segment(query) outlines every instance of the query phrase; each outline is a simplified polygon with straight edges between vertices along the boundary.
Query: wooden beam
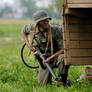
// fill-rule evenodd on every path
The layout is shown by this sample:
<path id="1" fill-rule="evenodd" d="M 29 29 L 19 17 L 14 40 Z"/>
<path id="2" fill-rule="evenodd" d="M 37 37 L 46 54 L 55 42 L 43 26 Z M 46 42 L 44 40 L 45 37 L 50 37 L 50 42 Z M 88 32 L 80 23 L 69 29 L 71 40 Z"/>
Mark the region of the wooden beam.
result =
<path id="1" fill-rule="evenodd" d="M 92 57 L 83 57 L 85 58 L 81 57 L 79 58 L 77 57 L 75 58 L 71 58 L 71 61 L 69 61 L 69 64 L 76 65 L 92 65 Z"/>
<path id="2" fill-rule="evenodd" d="M 88 4 L 92 3 L 92 0 L 67 0 L 67 3 L 71 3 L 82 4 Z"/>
<path id="3" fill-rule="evenodd" d="M 70 49 L 73 48 L 78 49 L 79 48 L 84 49 L 88 48 L 86 49 L 92 48 L 92 41 L 71 41 Z"/>
<path id="4" fill-rule="evenodd" d="M 92 8 L 92 3 L 90 4 L 67 4 L 67 7 L 70 8 Z"/>

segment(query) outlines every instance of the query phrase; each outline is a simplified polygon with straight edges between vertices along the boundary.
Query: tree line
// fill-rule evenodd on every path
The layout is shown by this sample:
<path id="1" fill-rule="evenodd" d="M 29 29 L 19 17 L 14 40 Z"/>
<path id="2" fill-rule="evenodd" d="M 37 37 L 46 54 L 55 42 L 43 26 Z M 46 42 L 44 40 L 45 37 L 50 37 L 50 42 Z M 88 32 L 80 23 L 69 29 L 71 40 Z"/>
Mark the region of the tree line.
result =
<path id="1" fill-rule="evenodd" d="M 1 7 L 0 11 L 0 15 L 1 19 L 6 13 L 6 15 L 9 14 L 14 14 L 12 15 L 17 14 L 15 15 L 19 14 L 23 14 L 20 16 L 23 18 L 33 18 L 33 13 L 38 10 L 41 9 L 43 9 L 47 11 L 51 17 L 58 19 L 62 18 L 61 17 L 61 9 L 62 1 L 64 0 L 52 0 L 52 4 L 50 4 L 48 8 L 40 7 L 42 8 L 39 7 L 38 9 L 38 6 L 36 4 L 37 0 L 20 0 L 17 2 L 15 3 L 19 3 L 19 6 L 18 7 L 14 9 L 14 8 L 8 5 L 6 5 L 6 6 L 2 8 L 1 6 L 0 9 Z M 13 16 L 9 16 L 12 18 L 13 18 Z"/>

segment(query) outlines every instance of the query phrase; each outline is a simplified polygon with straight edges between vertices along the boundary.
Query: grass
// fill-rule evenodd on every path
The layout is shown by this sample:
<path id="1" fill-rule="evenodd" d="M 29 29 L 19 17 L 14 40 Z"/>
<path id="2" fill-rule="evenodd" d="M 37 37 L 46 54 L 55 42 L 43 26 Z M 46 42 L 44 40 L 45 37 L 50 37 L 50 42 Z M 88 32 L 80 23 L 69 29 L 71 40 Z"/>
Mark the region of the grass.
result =
<path id="1" fill-rule="evenodd" d="M 21 41 L 22 36 L 21 35 L 21 30 L 23 25 L 20 21 L 19 24 L 15 23 L 14 24 L 10 23 L 8 24 L 4 24 L 0 23 L 0 92 L 52 92 L 50 91 L 55 92 L 91 92 L 92 88 L 92 84 L 91 83 L 90 85 L 88 80 L 83 80 L 79 82 L 76 82 L 76 79 L 82 74 L 84 66 L 71 66 L 69 70 L 69 75 L 68 77 L 74 81 L 73 85 L 70 87 L 66 87 L 60 86 L 62 87 L 57 87 L 54 85 L 40 86 L 38 83 L 38 69 L 34 70 L 27 68 L 22 62 L 20 56 L 20 51 L 21 47 L 23 44 L 24 43 L 22 39 Z"/>

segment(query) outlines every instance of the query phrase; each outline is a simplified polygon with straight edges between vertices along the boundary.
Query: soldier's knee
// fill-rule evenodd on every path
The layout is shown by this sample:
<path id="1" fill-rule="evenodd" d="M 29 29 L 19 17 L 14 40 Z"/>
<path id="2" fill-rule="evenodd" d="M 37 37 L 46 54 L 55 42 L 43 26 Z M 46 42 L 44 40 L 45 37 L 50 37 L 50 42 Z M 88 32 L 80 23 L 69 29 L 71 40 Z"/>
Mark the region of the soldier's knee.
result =
<path id="1" fill-rule="evenodd" d="M 39 78 L 38 83 L 43 86 L 47 84 L 47 81 L 45 80 L 40 79 Z"/>

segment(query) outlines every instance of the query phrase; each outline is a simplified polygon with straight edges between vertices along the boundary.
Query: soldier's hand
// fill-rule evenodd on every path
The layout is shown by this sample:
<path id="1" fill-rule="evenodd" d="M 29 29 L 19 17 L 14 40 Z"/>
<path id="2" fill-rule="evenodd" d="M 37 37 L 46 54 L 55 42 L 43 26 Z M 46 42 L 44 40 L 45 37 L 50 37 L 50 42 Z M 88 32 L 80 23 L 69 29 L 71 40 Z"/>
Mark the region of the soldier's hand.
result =
<path id="1" fill-rule="evenodd" d="M 31 47 L 30 46 L 30 50 L 33 52 L 35 52 L 35 48 Z"/>
<path id="2" fill-rule="evenodd" d="M 43 61 L 44 66 L 46 62 L 51 62 L 49 61 L 51 60 L 49 56 L 47 59 Z"/>

